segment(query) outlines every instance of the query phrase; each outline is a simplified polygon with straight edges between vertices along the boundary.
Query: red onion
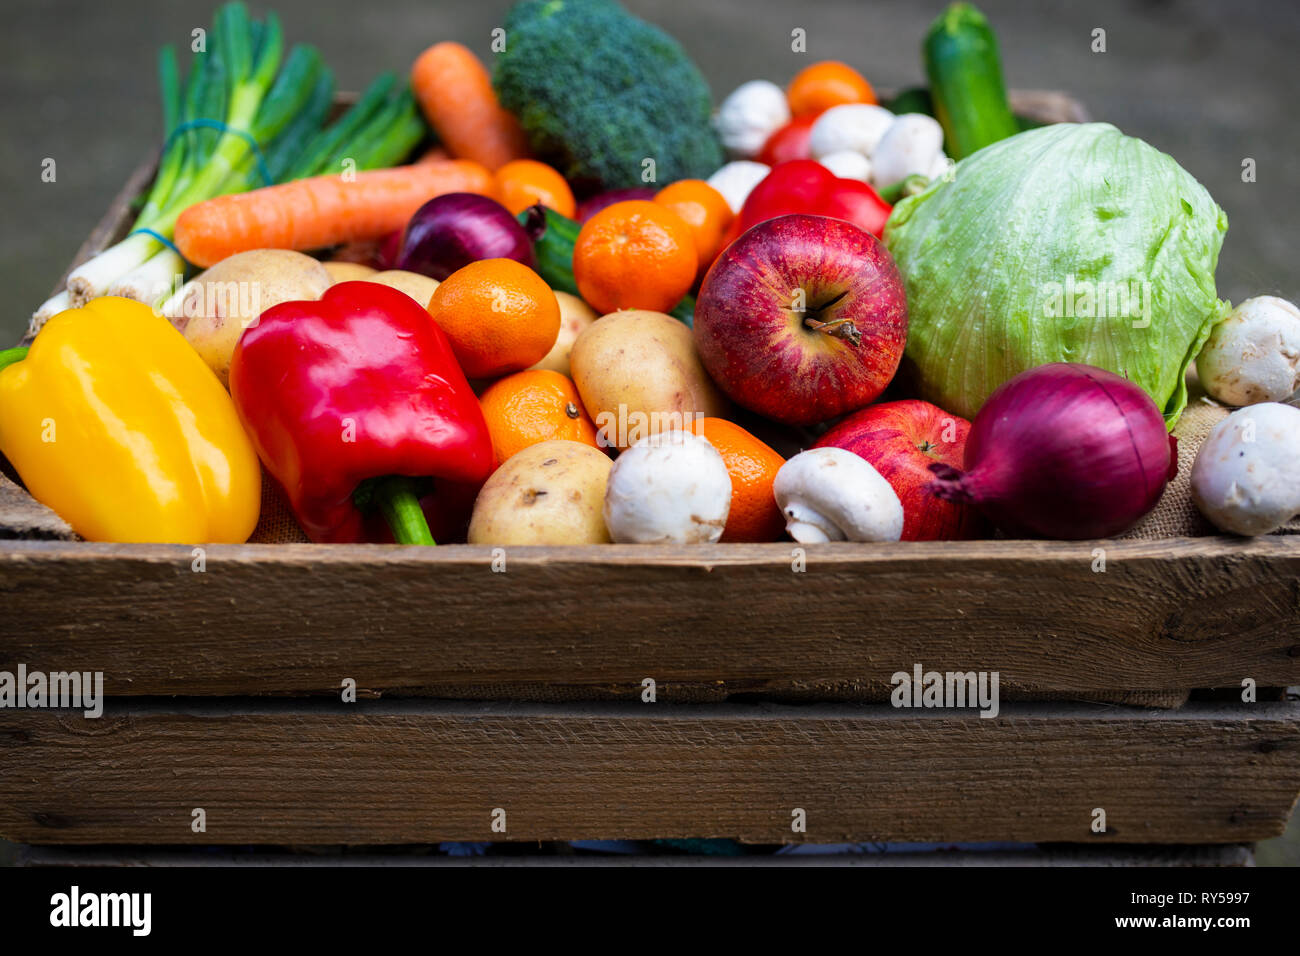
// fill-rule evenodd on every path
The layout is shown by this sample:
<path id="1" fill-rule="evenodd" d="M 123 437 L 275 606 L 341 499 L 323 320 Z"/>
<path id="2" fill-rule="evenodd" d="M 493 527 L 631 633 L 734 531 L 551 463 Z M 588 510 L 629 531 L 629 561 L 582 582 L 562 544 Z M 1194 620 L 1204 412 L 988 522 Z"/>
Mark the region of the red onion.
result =
<path id="1" fill-rule="evenodd" d="M 424 274 L 440 281 L 471 262 L 491 258 L 510 258 L 531 267 L 535 267 L 535 255 L 529 234 L 503 205 L 488 197 L 469 193 L 452 193 L 437 197 L 424 204 L 411 218 L 403 236 L 395 268 Z"/>
<path id="2" fill-rule="evenodd" d="M 976 415 L 966 445 L 964 473 L 940 462 L 929 466 L 936 476 L 928 490 L 942 499 L 973 504 L 1007 534 L 1078 540 L 1109 537 L 1128 529 L 1154 507 L 1177 468 L 1176 441 L 1168 432 L 1160 411 L 1142 388 L 1109 371 L 1078 363 L 1054 363 L 1033 368 L 1010 379 L 992 393 Z"/>
<path id="3" fill-rule="evenodd" d="M 576 220 L 580 223 L 584 223 L 598 212 L 617 202 L 633 200 L 652 200 L 656 193 L 655 189 L 648 187 L 631 187 L 603 192 L 590 197 L 579 204 L 576 211 Z"/>

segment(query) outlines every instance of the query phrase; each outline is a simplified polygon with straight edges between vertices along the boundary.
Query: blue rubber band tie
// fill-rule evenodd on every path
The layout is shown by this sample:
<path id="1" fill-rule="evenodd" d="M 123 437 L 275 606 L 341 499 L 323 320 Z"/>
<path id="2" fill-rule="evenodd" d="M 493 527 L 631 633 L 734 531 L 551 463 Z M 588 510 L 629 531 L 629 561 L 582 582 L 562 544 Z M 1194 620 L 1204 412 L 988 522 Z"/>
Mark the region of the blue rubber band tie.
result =
<path id="1" fill-rule="evenodd" d="M 164 154 L 178 136 L 193 129 L 209 129 L 224 133 L 230 133 L 244 139 L 251 148 L 259 173 L 266 185 L 273 185 L 274 181 L 256 139 L 246 131 L 230 127 L 223 122 L 205 118 L 197 118 L 178 125 L 168 136 L 162 150 Z M 182 254 L 173 242 L 155 230 L 145 227 L 132 230 L 127 236 L 142 234 L 150 236 L 180 256 Z"/>
<path id="2" fill-rule="evenodd" d="M 181 256 L 179 250 L 173 242 L 155 230 L 145 227 L 141 227 L 128 234 L 128 237 L 138 234 L 144 234 L 150 236 L 170 249 L 179 256 Z"/>
<path id="3" fill-rule="evenodd" d="M 192 129 L 211 129 L 223 133 L 230 133 L 244 139 L 250 147 L 256 162 L 258 171 L 265 185 L 274 185 L 274 180 L 270 173 L 256 139 L 246 131 L 230 127 L 223 122 L 205 118 L 197 118 L 178 125 L 167 138 L 163 148 L 164 153 L 168 149 L 177 136 Z"/>

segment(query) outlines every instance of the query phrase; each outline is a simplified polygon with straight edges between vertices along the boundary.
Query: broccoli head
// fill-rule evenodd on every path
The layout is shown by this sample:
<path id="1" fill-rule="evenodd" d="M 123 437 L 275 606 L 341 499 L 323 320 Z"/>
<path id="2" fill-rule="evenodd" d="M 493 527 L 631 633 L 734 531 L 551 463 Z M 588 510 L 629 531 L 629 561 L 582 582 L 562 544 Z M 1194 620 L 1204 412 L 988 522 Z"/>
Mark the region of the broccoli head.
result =
<path id="1" fill-rule="evenodd" d="M 493 82 L 502 105 L 518 117 L 535 155 L 553 164 L 581 193 L 710 176 L 723 162 L 722 148 L 711 123 L 711 95 L 706 81 L 677 41 L 656 27 L 634 17 L 612 0 L 522 0 L 511 9 L 506 21 L 506 49 L 497 55 Z M 654 180 L 646 177 L 647 159 L 654 160 Z"/>

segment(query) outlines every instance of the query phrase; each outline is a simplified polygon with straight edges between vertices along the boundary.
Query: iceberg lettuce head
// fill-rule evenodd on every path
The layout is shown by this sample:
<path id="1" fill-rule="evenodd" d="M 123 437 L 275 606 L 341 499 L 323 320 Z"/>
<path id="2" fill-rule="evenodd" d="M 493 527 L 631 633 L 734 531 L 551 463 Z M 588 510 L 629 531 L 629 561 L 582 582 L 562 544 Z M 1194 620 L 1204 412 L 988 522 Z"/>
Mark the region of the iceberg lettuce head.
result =
<path id="1" fill-rule="evenodd" d="M 899 202 L 886 225 L 885 241 L 906 281 L 909 316 L 906 365 L 925 399 L 969 419 L 998 385 L 1024 370 L 1049 362 L 1079 362 L 1106 368 L 1131 380 L 1150 393 L 1171 428 L 1187 402 L 1184 374 L 1213 327 L 1230 309 L 1216 295 L 1215 270 L 1228 219 L 1203 187 L 1171 157 L 1106 123 L 1056 125 L 1025 132 L 979 150 L 921 193 Z"/>

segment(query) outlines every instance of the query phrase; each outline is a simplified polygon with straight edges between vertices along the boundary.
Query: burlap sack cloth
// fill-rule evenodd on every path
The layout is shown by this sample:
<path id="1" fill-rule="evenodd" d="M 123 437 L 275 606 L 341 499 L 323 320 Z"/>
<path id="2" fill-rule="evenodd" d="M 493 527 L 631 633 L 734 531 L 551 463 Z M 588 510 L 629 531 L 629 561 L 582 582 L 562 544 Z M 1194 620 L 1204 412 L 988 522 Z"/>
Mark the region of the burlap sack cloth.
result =
<path id="1" fill-rule="evenodd" d="M 1188 405 L 1173 433 L 1178 439 L 1178 472 L 1155 509 L 1121 539 L 1149 539 L 1204 536 L 1217 533 L 1196 508 L 1190 495 L 1190 475 L 1196 454 L 1211 429 L 1231 411 L 1207 397 L 1192 372 L 1189 376 L 1190 395 Z M 715 702 L 738 696 L 794 701 L 887 702 L 894 687 L 882 681 L 847 681 L 831 682 L 766 681 L 743 685 L 720 682 L 657 685 L 658 700 L 687 703 Z M 641 693 L 640 685 L 553 685 L 530 683 L 493 683 L 404 690 L 395 695 L 429 694 L 451 699 L 506 699 L 536 702 L 562 702 L 635 698 Z M 1000 685 L 1000 697 L 1007 701 L 1053 701 L 1076 700 L 1145 707 L 1172 708 L 1183 706 L 1189 695 L 1188 690 L 1099 692 L 1088 696 L 1038 690 L 1005 682 Z M 299 543 L 309 541 L 296 523 L 281 489 L 269 475 L 264 475 L 262 513 L 251 543 Z M 1279 533 L 1300 533 L 1300 517 L 1296 518 Z"/>

